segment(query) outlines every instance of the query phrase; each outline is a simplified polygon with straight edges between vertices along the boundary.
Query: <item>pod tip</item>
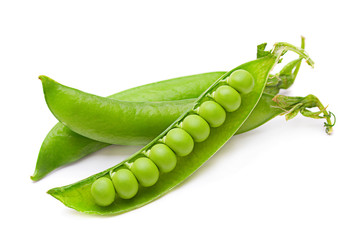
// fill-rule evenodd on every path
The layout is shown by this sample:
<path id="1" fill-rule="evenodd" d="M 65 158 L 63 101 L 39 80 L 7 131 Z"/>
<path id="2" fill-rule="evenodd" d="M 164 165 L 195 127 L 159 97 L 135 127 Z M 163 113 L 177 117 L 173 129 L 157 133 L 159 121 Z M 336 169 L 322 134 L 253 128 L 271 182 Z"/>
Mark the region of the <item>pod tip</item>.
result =
<path id="1" fill-rule="evenodd" d="M 35 182 L 36 181 L 40 180 L 41 178 L 42 177 L 38 175 L 36 171 L 35 171 L 31 177 L 30 175 L 30 179 Z"/>
<path id="2" fill-rule="evenodd" d="M 41 75 L 37 78 L 42 81 L 48 78 L 48 77 L 44 75 Z"/>

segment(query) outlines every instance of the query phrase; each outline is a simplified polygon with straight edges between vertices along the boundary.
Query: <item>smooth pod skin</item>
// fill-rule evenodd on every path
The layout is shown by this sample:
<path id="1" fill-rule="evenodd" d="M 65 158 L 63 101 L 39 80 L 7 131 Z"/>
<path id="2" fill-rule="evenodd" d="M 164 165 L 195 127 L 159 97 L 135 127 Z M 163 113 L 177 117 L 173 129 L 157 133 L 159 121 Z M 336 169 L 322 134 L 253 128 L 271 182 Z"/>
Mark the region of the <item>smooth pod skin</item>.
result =
<path id="1" fill-rule="evenodd" d="M 157 181 L 159 177 L 159 171 L 156 165 L 149 158 L 143 157 L 139 157 L 141 158 L 136 159 L 131 166 L 130 170 L 133 172 L 142 187 L 149 187 L 155 184 Z"/>
<path id="2" fill-rule="evenodd" d="M 230 86 L 234 88 L 239 92 L 243 94 L 246 94 L 252 91 L 255 82 L 253 76 L 247 72 L 242 70 L 241 70 L 233 72 L 227 79 L 227 82 Z"/>
<path id="3" fill-rule="evenodd" d="M 178 156 L 185 156 L 189 154 L 190 154 L 194 147 L 194 142 L 191 136 L 184 130 L 180 128 L 175 128 L 170 130 L 167 134 L 165 138 L 165 144 L 171 148 L 175 153 Z"/>
<path id="4" fill-rule="evenodd" d="M 111 180 L 109 178 L 105 177 L 101 177 L 94 182 L 91 187 L 91 194 L 93 198 L 97 205 L 102 206 L 108 206 L 114 202 L 115 198 L 115 192 L 114 187 Z"/>
<path id="5" fill-rule="evenodd" d="M 34 181 L 38 181 L 54 170 L 60 167 L 65 165 L 76 161 L 88 155 L 106 147 L 110 145 L 110 144 L 105 143 L 93 140 L 80 135 L 72 131 L 61 123 L 59 122 L 52 128 L 45 138 L 42 144 L 39 152 L 35 169 L 33 174 L 30 178 Z"/>
<path id="6" fill-rule="evenodd" d="M 191 135 L 195 142 L 202 142 L 207 139 L 210 133 L 210 127 L 208 123 L 201 117 L 198 115 L 193 114 L 188 116 L 183 120 L 181 124 L 181 128 Z"/>
<path id="7" fill-rule="evenodd" d="M 167 145 L 159 143 L 152 147 L 149 152 L 149 157 L 157 166 L 161 172 L 166 173 L 171 171 L 176 167 L 177 159 L 175 154 Z"/>
<path id="8" fill-rule="evenodd" d="M 273 53 L 254 61 L 246 63 L 236 68 L 223 76 L 223 79 L 229 76 L 230 72 L 240 69 L 244 69 L 249 72 L 254 76 L 255 82 L 254 90 L 243 98 L 243 103 L 237 111 L 228 114 L 226 120 L 222 126 L 218 128 L 211 129 L 211 133 L 207 140 L 201 143 L 197 143 L 195 149 L 188 155 L 184 157 L 179 157 L 177 166 L 174 170 L 161 176 L 156 184 L 149 188 L 140 188 L 138 194 L 130 200 L 117 199 L 113 204 L 105 208 L 96 205 L 91 198 L 89 188 L 94 181 L 100 177 L 105 176 L 121 168 L 125 165 L 130 164 L 141 156 L 150 149 L 153 145 L 158 143 L 167 133 L 183 120 L 189 113 L 185 113 L 166 130 L 146 146 L 128 159 L 111 168 L 74 184 L 49 190 L 48 193 L 64 203 L 67 206 L 83 212 L 102 215 L 122 213 L 142 206 L 158 198 L 183 181 L 189 176 L 205 162 L 235 134 L 239 127 L 243 124 L 258 102 L 263 92 L 269 72 L 273 67 L 285 49 L 280 45 L 274 48 Z M 203 100 L 209 92 L 213 92 L 218 82 L 217 82 L 200 96 L 199 101 Z"/>
<path id="9" fill-rule="evenodd" d="M 268 94 L 264 92 L 261 98 L 253 112 L 239 129 L 236 134 L 239 134 L 247 132 L 256 128 L 264 124 L 279 115 L 285 112 L 281 109 L 276 106 L 276 103 L 272 100 L 274 96 L 270 94 Z"/>
<path id="10" fill-rule="evenodd" d="M 218 88 L 214 93 L 214 97 L 215 101 L 221 105 L 223 107 L 224 107 L 227 112 L 231 112 L 235 111 L 240 107 L 241 101 L 241 97 L 239 93 L 233 88 L 229 86 L 223 85 Z"/>
<path id="11" fill-rule="evenodd" d="M 204 101 L 200 106 L 197 111 L 199 115 L 207 121 L 210 125 L 213 128 L 221 126 L 224 122 L 226 118 L 226 113 L 224 109 L 217 103 L 213 101 Z"/>
<path id="12" fill-rule="evenodd" d="M 59 122 L 49 132 L 43 142 L 40 149 L 35 169 L 31 179 L 35 181 L 39 180 L 55 169 L 78 160 L 109 145 L 108 143 L 101 142 L 85 137 L 74 132 Z M 214 82 L 227 72 L 212 72 L 176 78 L 148 84 L 123 91 L 112 95 L 108 97 L 117 100 L 132 101 L 169 101 L 190 98 L 195 102 L 196 98 Z M 242 127 L 238 130 L 237 134 L 245 132 L 260 126 L 275 117 L 284 112 L 283 110 L 273 107 L 277 105 L 271 100 L 282 88 L 286 89 L 290 87 L 294 82 L 301 64 L 302 57 L 290 62 L 277 74 L 276 78 L 269 77 L 268 84 L 265 90 L 270 95 L 263 96 L 258 104 L 250 116 L 251 121 L 246 121 Z M 272 84 L 272 79 L 279 82 L 279 84 Z M 181 115 L 180 111 L 175 118 Z M 175 104 L 174 109 L 179 105 Z M 304 40 L 302 46 L 304 49 Z M 157 116 L 153 115 L 151 116 L 157 118 Z M 145 142 L 141 144 L 146 144 L 149 142 Z"/>
<path id="13" fill-rule="evenodd" d="M 129 199 L 135 196 L 138 191 L 139 186 L 136 178 L 132 172 L 130 170 L 126 169 L 119 169 L 118 171 L 114 173 L 111 177 L 112 181 L 117 193 L 121 198 L 125 199 Z"/>

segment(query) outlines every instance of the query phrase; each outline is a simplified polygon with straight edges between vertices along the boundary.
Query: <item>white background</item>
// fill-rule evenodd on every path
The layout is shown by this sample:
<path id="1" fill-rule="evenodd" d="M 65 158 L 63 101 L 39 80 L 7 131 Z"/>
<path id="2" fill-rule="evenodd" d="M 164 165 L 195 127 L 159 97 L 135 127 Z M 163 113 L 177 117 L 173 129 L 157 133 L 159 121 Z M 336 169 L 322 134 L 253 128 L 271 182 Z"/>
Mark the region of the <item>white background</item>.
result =
<path id="1" fill-rule="evenodd" d="M 358 126 L 359 116 L 358 104 L 359 78 L 359 9 L 353 1 L 276 1 L 37 1 L 8 1 L 0 2 L 0 53 L 1 125 L 1 183 L 0 212 L 2 221 L 0 239 L 38 238 L 42 239 L 214 239 L 360 239 L 360 175 Z M 299 46 L 301 34 L 306 37 L 306 49 L 315 62 L 314 70 L 303 64 L 295 84 L 286 94 L 303 96 L 313 93 L 336 114 L 338 120 L 332 136 L 327 136 L 322 128 L 323 121 L 310 119 L 299 116 L 287 123 L 282 116 L 253 131 L 233 138 L 197 172 L 184 183 L 157 201 L 129 213 L 112 217 L 99 217 L 82 214 L 66 207 L 45 192 L 50 188 L 72 183 L 112 166 L 126 158 L 141 147 L 110 147 L 87 157 L 83 160 L 54 172 L 35 184 L 30 179 L 42 141 L 56 121 L 45 104 L 38 75 L 45 74 L 66 85 L 104 96 L 139 85 L 175 77 L 212 71 L 227 70 L 255 58 L 257 44 L 267 42 L 271 45 L 282 40 Z"/>

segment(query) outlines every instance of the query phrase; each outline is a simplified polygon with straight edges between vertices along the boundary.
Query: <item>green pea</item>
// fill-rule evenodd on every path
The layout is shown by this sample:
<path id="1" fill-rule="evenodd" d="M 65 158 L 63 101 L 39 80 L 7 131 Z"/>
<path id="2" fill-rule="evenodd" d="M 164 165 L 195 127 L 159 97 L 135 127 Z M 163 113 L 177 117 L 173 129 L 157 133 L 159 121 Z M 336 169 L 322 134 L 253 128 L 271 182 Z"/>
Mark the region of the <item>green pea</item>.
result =
<path id="1" fill-rule="evenodd" d="M 207 139 L 210 133 L 210 127 L 208 123 L 201 117 L 197 115 L 189 115 L 182 121 L 181 126 L 183 129 L 191 135 L 195 142 L 201 142 Z"/>
<path id="2" fill-rule="evenodd" d="M 177 162 L 177 159 L 175 154 L 167 145 L 163 144 L 156 144 L 156 145 L 152 147 L 149 153 L 149 156 L 151 160 L 155 163 L 160 170 L 160 171 L 165 173 L 168 172 L 172 171 L 175 167 Z"/>
<path id="3" fill-rule="evenodd" d="M 227 83 L 241 93 L 246 94 L 252 91 L 254 87 L 255 83 L 255 81 L 253 77 L 248 71 L 244 70 L 237 70 L 233 72 L 232 72 L 230 76 L 227 79 Z"/>
<path id="4" fill-rule="evenodd" d="M 226 118 L 226 113 L 224 109 L 217 103 L 213 101 L 207 101 L 203 103 L 202 103 L 198 109 L 197 111 L 199 115 L 205 119 L 210 125 L 212 127 L 217 127 L 221 126 L 224 122 Z"/>
<path id="5" fill-rule="evenodd" d="M 101 177 L 94 182 L 91 187 L 91 193 L 96 204 L 102 206 L 107 206 L 111 204 L 115 199 L 115 190 L 112 182 L 109 178 L 105 177 Z"/>
<path id="6" fill-rule="evenodd" d="M 233 88 L 229 86 L 225 85 L 223 85 L 216 89 L 216 90 L 213 94 L 215 101 L 225 108 L 226 111 L 231 112 L 235 111 L 240 107 L 241 101 L 241 97 L 239 93 Z"/>
<path id="7" fill-rule="evenodd" d="M 165 144 L 169 146 L 178 156 L 185 156 L 191 153 L 193 149 L 194 145 L 194 142 L 191 136 L 184 130 L 180 128 L 174 128 L 169 131 L 166 136 L 165 140 Z"/>
<path id="8" fill-rule="evenodd" d="M 133 172 L 140 184 L 144 187 L 149 187 L 155 184 L 157 181 L 159 177 L 159 171 L 156 165 L 150 159 L 145 157 L 141 157 L 134 161 L 132 165 L 130 170 Z"/>
<path id="9" fill-rule="evenodd" d="M 126 169 L 121 169 L 112 175 L 112 181 L 116 190 L 116 191 L 121 198 L 125 199 L 129 199 L 133 197 L 137 194 L 138 190 L 138 184 L 137 180 L 134 175 L 130 170 Z"/>

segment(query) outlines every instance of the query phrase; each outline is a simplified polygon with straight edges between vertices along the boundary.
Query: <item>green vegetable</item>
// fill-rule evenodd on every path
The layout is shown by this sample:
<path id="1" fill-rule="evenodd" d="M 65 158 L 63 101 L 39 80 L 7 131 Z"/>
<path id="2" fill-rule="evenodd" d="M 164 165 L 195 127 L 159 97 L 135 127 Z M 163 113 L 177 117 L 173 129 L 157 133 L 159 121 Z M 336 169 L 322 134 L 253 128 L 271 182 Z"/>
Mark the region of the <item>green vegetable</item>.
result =
<path id="1" fill-rule="evenodd" d="M 224 122 L 226 118 L 226 113 L 224 109 L 217 103 L 213 101 L 204 101 L 197 110 L 197 113 L 202 117 L 209 123 L 211 127 L 217 127 L 221 126 Z"/>
<path id="2" fill-rule="evenodd" d="M 157 102 L 137 102 L 123 101 L 119 105 L 119 101 L 90 94 L 86 94 L 80 91 L 64 86 L 45 76 L 40 76 L 43 85 L 45 98 L 47 103 L 55 117 L 62 121 L 65 126 L 71 126 L 71 130 L 93 139 L 103 142 L 124 145 L 142 145 L 151 141 L 155 136 L 161 132 L 168 126 L 178 117 L 179 113 L 189 110 L 193 104 L 193 100 L 187 99 L 177 101 Z M 153 114 L 157 118 L 151 117 Z"/>
<path id="3" fill-rule="evenodd" d="M 185 156 L 189 154 L 190 154 L 193 149 L 194 145 L 194 142 L 192 138 L 187 132 L 180 128 L 174 128 L 169 131 L 165 137 L 164 142 L 167 145 L 174 151 L 176 155 L 181 156 Z"/>
<path id="4" fill-rule="evenodd" d="M 223 76 L 198 98 L 191 109 L 183 114 L 162 133 L 156 138 L 142 149 L 126 160 L 111 168 L 74 184 L 49 190 L 49 194 L 60 200 L 66 205 L 79 211 L 96 214 L 116 214 L 128 211 L 144 205 L 149 202 L 161 196 L 180 183 L 189 176 L 197 169 L 231 138 L 245 121 L 255 107 L 262 95 L 270 71 L 277 62 L 285 50 L 293 50 L 305 57 L 307 57 L 303 51 L 299 50 L 288 44 L 278 43 L 272 52 L 266 56 L 257 60 L 246 63 L 234 69 Z M 132 171 L 136 161 L 146 156 L 147 151 L 160 142 L 170 131 L 178 126 L 185 117 L 191 114 L 196 114 L 195 109 L 205 101 L 210 101 L 207 95 L 213 93 L 218 86 L 219 82 L 223 80 L 233 72 L 239 69 L 243 69 L 251 73 L 255 80 L 255 86 L 251 93 L 242 96 L 243 103 L 238 110 L 227 114 L 226 120 L 220 127 L 211 129 L 211 134 L 204 142 L 196 143 L 195 147 L 191 153 L 184 157 L 178 156 L 178 160 L 177 165 L 173 171 L 161 175 L 156 184 L 150 187 L 140 187 L 138 193 L 132 198 L 127 200 L 118 198 L 109 206 L 103 207 L 96 204 L 90 190 L 93 183 L 99 178 L 111 175 L 119 169 L 130 166 Z M 308 63 L 312 64 L 311 59 L 307 59 Z"/>
<path id="5" fill-rule="evenodd" d="M 166 173 L 171 171 L 175 168 L 177 161 L 176 155 L 175 154 L 167 145 L 159 143 L 152 147 L 151 149 L 147 155 L 157 166 L 161 172 Z"/>
<path id="6" fill-rule="evenodd" d="M 196 115 L 192 114 L 185 117 L 185 119 L 178 125 L 186 127 L 184 129 L 176 127 L 168 131 L 165 137 L 158 141 L 163 142 L 167 145 L 161 144 L 157 144 L 150 149 L 150 154 L 145 153 L 143 154 L 150 157 L 141 157 L 137 159 L 132 163 L 125 163 L 135 175 L 140 183 L 144 187 L 149 187 L 155 184 L 159 177 L 159 171 L 154 162 L 163 168 L 166 167 L 165 172 L 169 172 L 175 168 L 176 158 L 170 148 L 179 156 L 183 157 L 190 154 L 193 150 L 194 142 L 190 134 L 185 129 L 190 126 L 189 130 L 192 132 L 192 135 L 202 137 L 200 142 L 205 140 L 208 137 L 210 128 L 206 121 Z M 138 190 L 137 186 L 137 182 L 133 181 L 132 175 L 125 169 L 120 169 L 114 174 L 112 174 L 112 180 L 120 197 L 127 199 L 134 197 Z M 224 105 L 228 112 L 235 112 L 240 106 L 240 97 L 239 93 L 231 87 L 224 85 L 217 88 L 213 94 L 216 101 L 220 102 Z M 108 199 L 108 191 L 104 189 L 104 196 L 102 196 L 100 191 L 92 194 L 96 203 L 100 206 L 107 206 L 111 204 L 109 201 L 105 204 L 101 202 L 98 204 L 98 199 Z M 207 127 L 206 137 L 203 137 L 203 129 L 196 127 L 199 124 Z M 93 184 L 92 189 L 99 185 L 96 180 Z M 211 115 L 214 115 L 218 112 L 214 111 Z M 241 70 L 242 74 L 244 74 L 244 70 Z M 169 168 L 169 163 L 173 163 Z M 170 161 L 168 158 L 170 154 Z"/>
<path id="7" fill-rule="evenodd" d="M 157 167 L 149 158 L 145 157 L 141 157 L 137 159 L 131 164 L 130 169 L 134 174 L 138 180 L 141 186 L 145 187 L 149 187 L 155 184 L 157 181 L 159 177 L 159 171 Z"/>
<path id="8" fill-rule="evenodd" d="M 254 80 L 252 76 L 248 72 L 241 70 L 240 70 L 231 74 L 227 79 L 227 83 L 234 88 L 239 92 L 243 94 L 247 94 L 247 93 L 251 92 L 254 86 Z"/>
<path id="9" fill-rule="evenodd" d="M 225 86 L 223 85 L 218 88 L 214 93 L 214 97 L 215 101 L 225 108 L 226 111 L 231 112 L 235 111 L 240 107 L 241 101 L 241 97 L 239 93 L 233 88 L 229 86 Z"/>
<path id="10" fill-rule="evenodd" d="M 59 167 L 78 160 L 87 155 L 110 145 L 110 144 L 97 141 L 87 138 L 74 132 L 59 122 L 53 128 L 46 137 L 41 147 L 32 180 L 36 181 L 42 178 L 50 172 Z M 168 101 L 163 103 L 168 106 L 172 104 L 170 108 L 178 112 L 173 117 L 173 121 L 182 114 L 182 105 L 177 103 L 176 99 L 191 98 L 194 103 L 199 94 L 204 91 L 217 79 L 226 72 L 214 72 L 177 78 L 149 84 L 131 89 L 109 96 L 109 98 L 118 100 L 121 105 L 123 100 L 130 101 Z M 281 88 L 289 88 L 293 83 L 295 79 L 301 63 L 301 57 L 287 64 L 278 74 L 272 75 L 268 78 L 266 87 L 261 99 L 247 121 L 242 125 L 237 134 L 251 130 L 265 123 L 278 115 L 287 111 L 282 108 L 275 108 L 278 104 L 272 101 L 272 98 L 278 93 Z M 158 115 L 154 114 L 146 117 L 147 118 L 159 119 Z M 288 103 L 288 106 L 297 105 L 293 100 Z M 159 104 L 159 111 L 164 112 L 163 105 Z M 302 102 L 297 102 L 301 105 L 308 106 L 312 105 Z M 259 49 L 260 53 L 265 45 L 263 44 Z M 67 89 L 58 87 L 62 91 L 67 91 Z M 129 143 L 132 144 L 132 139 L 128 138 Z M 302 42 L 302 48 L 304 48 L 304 39 Z M 164 129 L 168 126 L 163 126 L 163 131 Z M 155 137 L 159 133 L 151 137 Z M 127 118 L 130 116 L 123 116 Z M 262 55 L 258 53 L 258 56 Z M 146 144 L 147 142 L 141 143 Z"/>
<path id="11" fill-rule="evenodd" d="M 115 196 L 115 192 L 114 187 L 112 182 L 109 178 L 105 177 L 101 177 L 94 182 L 91 187 L 91 194 L 96 204 L 100 206 L 107 206 L 114 202 Z"/>
<path id="12" fill-rule="evenodd" d="M 205 140 L 206 140 L 210 133 L 210 127 L 208 123 L 201 117 L 197 115 L 189 115 L 181 122 L 180 127 L 183 129 L 188 133 L 189 133 L 196 143 L 197 142 L 201 142 Z"/>
<path id="13" fill-rule="evenodd" d="M 118 171 L 113 174 L 112 174 L 111 178 L 116 191 L 121 198 L 125 199 L 129 199 L 135 196 L 138 191 L 138 184 L 137 180 L 134 175 L 130 170 L 126 169 L 119 169 Z"/>
<path id="14" fill-rule="evenodd" d="M 188 99 L 192 102 L 217 79 L 226 72 L 211 72 L 166 80 L 137 87 L 120 92 L 109 96 L 109 98 L 124 101 L 135 101 L 139 102 L 150 101 L 167 101 L 163 103 L 168 106 L 171 105 L 171 109 L 177 112 L 172 121 L 181 115 L 183 106 L 176 100 Z M 78 160 L 87 155 L 97 151 L 105 147 L 110 145 L 110 144 L 90 139 L 74 132 L 59 122 L 53 127 L 44 140 L 40 149 L 35 170 L 31 178 L 35 181 L 39 180 L 55 169 L 64 165 Z M 146 117 L 156 119 L 160 116 L 154 115 Z M 166 110 L 159 103 L 161 113 Z M 157 136 L 161 131 L 152 136 Z M 162 130 L 167 129 L 164 125 Z M 128 142 L 132 143 L 130 137 Z M 141 145 L 148 143 L 144 141 Z"/>

